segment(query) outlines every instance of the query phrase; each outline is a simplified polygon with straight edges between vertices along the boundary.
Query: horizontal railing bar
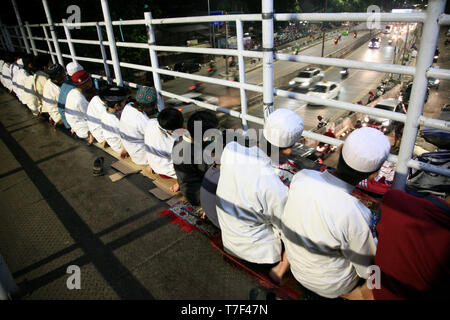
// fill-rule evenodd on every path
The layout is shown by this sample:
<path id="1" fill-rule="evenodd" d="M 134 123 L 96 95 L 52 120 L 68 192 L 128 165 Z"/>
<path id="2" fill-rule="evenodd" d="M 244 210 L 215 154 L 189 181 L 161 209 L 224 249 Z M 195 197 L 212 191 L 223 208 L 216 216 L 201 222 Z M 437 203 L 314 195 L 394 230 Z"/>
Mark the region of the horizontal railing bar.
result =
<path id="1" fill-rule="evenodd" d="M 450 15 L 444 14 L 442 14 L 439 18 L 439 23 L 441 26 L 444 25 L 450 25 Z"/>
<path id="2" fill-rule="evenodd" d="M 205 48 L 179 47 L 167 46 L 162 46 L 152 45 L 151 48 L 157 51 L 180 52 L 196 53 L 207 54 L 224 55 L 233 56 L 239 56 L 240 52 L 243 56 L 247 57 L 262 58 L 264 53 L 257 51 L 252 51 L 246 50 L 240 51 L 236 49 L 227 49 Z"/>
<path id="3" fill-rule="evenodd" d="M 437 166 L 422 162 L 416 160 L 410 159 L 407 164 L 408 167 L 420 170 L 422 170 L 435 173 L 446 176 L 450 176 L 450 169 L 445 169 L 447 168 Z"/>
<path id="4" fill-rule="evenodd" d="M 185 97 L 162 90 L 160 93 L 167 97 L 176 99 L 187 103 L 191 103 L 209 110 L 215 111 L 227 114 L 237 118 L 244 119 L 264 126 L 264 119 L 249 115 L 245 115 L 237 111 L 222 107 L 196 100 Z"/>
<path id="5" fill-rule="evenodd" d="M 71 42 L 74 43 L 85 44 L 96 45 L 100 45 L 100 41 L 98 40 L 92 40 L 76 39 L 71 39 Z M 67 39 L 65 39 L 66 41 L 67 43 Z"/>
<path id="6" fill-rule="evenodd" d="M 148 43 L 127 42 L 116 42 L 116 45 L 119 47 L 127 47 L 134 48 L 147 49 L 147 51 L 149 47 Z M 104 45 L 109 45 L 109 43 L 107 42 L 103 42 Z"/>
<path id="7" fill-rule="evenodd" d="M 401 113 L 384 110 L 352 103 L 329 99 L 325 99 L 304 94 L 278 89 L 274 89 L 274 95 L 290 98 L 323 106 L 347 110 L 374 116 L 393 120 L 401 122 L 406 122 L 406 115 Z"/>
<path id="8" fill-rule="evenodd" d="M 294 20 L 307 21 L 319 22 L 326 21 L 349 21 L 362 22 L 369 21 L 374 18 L 374 13 L 291 13 L 280 13 L 274 15 L 274 20 L 279 21 L 290 21 Z M 377 13 L 377 20 L 381 22 L 425 22 L 426 16 L 426 12 L 416 12 L 414 13 Z"/>
<path id="9" fill-rule="evenodd" d="M 152 19 L 150 24 L 165 24 L 188 23 L 201 23 L 205 22 L 228 21 L 234 21 L 238 19 L 242 21 L 262 21 L 262 14 L 238 14 L 236 15 L 224 15 L 202 16 L 175 18 Z"/>
<path id="10" fill-rule="evenodd" d="M 437 78 L 439 79 L 450 80 L 450 70 L 447 69 L 431 68 L 426 72 L 427 77 Z"/>
<path id="11" fill-rule="evenodd" d="M 116 21 L 112 21 L 112 24 L 117 26 L 118 25 L 144 25 L 145 23 L 145 19 L 138 19 L 134 20 L 130 20 Z"/>
<path id="12" fill-rule="evenodd" d="M 85 61 L 90 62 L 99 63 L 103 64 L 104 61 L 102 59 L 94 58 L 85 57 L 75 56 L 74 58 L 77 60 Z M 71 55 L 67 54 L 62 54 L 63 57 L 70 58 L 71 60 L 72 56 Z"/>
<path id="13" fill-rule="evenodd" d="M 419 124 L 425 126 L 442 130 L 449 131 L 450 131 L 450 121 L 446 121 L 438 119 L 430 118 L 424 116 L 420 116 L 418 122 L 419 120 Z"/>
<path id="14" fill-rule="evenodd" d="M 275 53 L 275 59 L 286 61 L 292 61 L 310 64 L 314 64 L 331 66 L 344 67 L 350 68 L 367 70 L 390 73 L 394 73 L 406 75 L 415 75 L 415 66 L 405 66 L 392 64 L 388 64 L 372 62 L 369 63 L 361 61 L 344 59 L 315 57 L 315 56 L 298 55 Z"/>
<path id="15" fill-rule="evenodd" d="M 66 23 L 66 26 L 71 27 L 86 27 L 91 26 L 95 27 L 97 23 L 102 26 L 106 25 L 104 21 L 101 22 L 89 22 L 71 23 Z M 63 27 L 65 25 L 62 23 L 55 23 L 54 25 L 59 27 Z"/>

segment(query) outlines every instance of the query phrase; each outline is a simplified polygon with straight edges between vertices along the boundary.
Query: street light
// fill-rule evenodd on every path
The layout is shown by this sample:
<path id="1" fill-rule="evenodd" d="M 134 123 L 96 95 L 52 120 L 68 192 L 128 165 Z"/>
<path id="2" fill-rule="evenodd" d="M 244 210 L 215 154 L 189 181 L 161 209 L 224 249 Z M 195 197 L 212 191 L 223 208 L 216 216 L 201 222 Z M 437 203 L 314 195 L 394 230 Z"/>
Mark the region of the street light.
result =
<path id="1" fill-rule="evenodd" d="M 322 48 L 321 57 L 324 57 L 324 49 L 325 35 L 324 26 L 324 22 L 322 22 Z M 325 6 L 324 13 L 328 12 L 327 11 L 327 0 L 325 0 Z"/>

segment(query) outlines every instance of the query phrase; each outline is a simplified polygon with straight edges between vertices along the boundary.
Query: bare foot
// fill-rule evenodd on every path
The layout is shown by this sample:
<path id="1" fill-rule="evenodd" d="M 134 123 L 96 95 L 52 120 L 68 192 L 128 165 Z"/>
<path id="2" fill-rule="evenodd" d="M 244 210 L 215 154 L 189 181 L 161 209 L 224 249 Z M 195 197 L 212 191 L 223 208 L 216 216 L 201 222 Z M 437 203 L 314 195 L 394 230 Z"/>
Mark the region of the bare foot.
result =
<path id="1" fill-rule="evenodd" d="M 280 285 L 283 276 L 289 268 L 290 264 L 288 260 L 287 259 L 286 252 L 284 252 L 282 258 L 282 260 L 274 267 L 270 270 L 269 275 L 271 279 L 275 284 Z"/>
<path id="2" fill-rule="evenodd" d="M 88 145 L 92 145 L 94 141 L 94 138 L 92 134 L 90 133 L 89 132 Z"/>
<path id="3" fill-rule="evenodd" d="M 180 189 L 180 187 L 178 183 L 174 184 L 174 185 L 170 187 L 170 191 L 174 193 L 179 191 Z"/>
<path id="4" fill-rule="evenodd" d="M 73 135 L 75 134 L 75 132 L 72 128 L 70 129 L 71 135 Z"/>
<path id="5" fill-rule="evenodd" d="M 152 168 L 148 165 L 149 166 L 146 166 L 144 170 L 146 171 L 146 173 L 151 175 L 155 173 L 154 172 Z"/>

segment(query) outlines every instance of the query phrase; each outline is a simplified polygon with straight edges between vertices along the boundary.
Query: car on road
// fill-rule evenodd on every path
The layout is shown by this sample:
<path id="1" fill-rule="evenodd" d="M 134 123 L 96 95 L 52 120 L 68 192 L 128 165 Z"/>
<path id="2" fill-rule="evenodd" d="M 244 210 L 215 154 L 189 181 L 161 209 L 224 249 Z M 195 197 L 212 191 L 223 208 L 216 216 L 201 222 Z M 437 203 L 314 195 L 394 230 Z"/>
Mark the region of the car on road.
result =
<path id="1" fill-rule="evenodd" d="M 294 85 L 300 86 L 302 88 L 308 88 L 320 81 L 324 79 L 324 73 L 320 68 L 310 67 L 299 72 L 296 77 L 289 82 L 289 85 L 293 86 Z"/>
<path id="2" fill-rule="evenodd" d="M 172 98 L 165 101 L 166 106 L 176 108 L 183 113 L 184 116 L 189 115 L 197 111 L 204 110 L 204 108 L 200 107 L 193 103 L 187 102 L 182 101 L 174 98 Z M 218 105 L 219 99 L 213 96 L 207 95 L 197 92 L 190 92 L 185 94 L 181 95 L 183 97 L 215 105 Z"/>
<path id="3" fill-rule="evenodd" d="M 175 77 L 170 75 L 160 74 L 160 79 L 165 82 L 171 80 L 175 79 Z M 159 66 L 160 69 L 169 70 L 167 71 L 172 71 L 172 69 L 168 66 Z"/>
<path id="4" fill-rule="evenodd" d="M 314 87 L 310 89 L 310 91 L 306 94 L 309 96 L 314 96 L 319 97 L 325 99 L 334 99 L 338 97 L 340 92 L 341 86 L 339 83 L 330 81 L 323 81 L 316 83 Z"/>
<path id="5" fill-rule="evenodd" d="M 369 42 L 369 43 L 368 47 L 372 49 L 376 49 L 380 48 L 380 38 L 372 38 Z"/>
<path id="6" fill-rule="evenodd" d="M 393 120 L 375 116 L 365 116 L 363 126 L 376 128 L 386 134 L 391 133 L 393 126 Z M 406 111 L 402 102 L 399 99 L 390 98 L 379 101 L 374 107 L 375 108 L 390 111 L 404 113 L 405 115 Z"/>
<path id="7" fill-rule="evenodd" d="M 431 78 L 428 78 L 428 87 L 431 88 L 435 88 L 437 90 L 439 89 L 439 85 L 440 81 L 439 79 L 433 78 L 429 77 Z"/>
<path id="8" fill-rule="evenodd" d="M 199 63 L 187 61 L 188 62 L 177 63 L 174 65 L 173 70 L 178 72 L 191 73 L 198 72 L 201 68 L 201 64 Z"/>

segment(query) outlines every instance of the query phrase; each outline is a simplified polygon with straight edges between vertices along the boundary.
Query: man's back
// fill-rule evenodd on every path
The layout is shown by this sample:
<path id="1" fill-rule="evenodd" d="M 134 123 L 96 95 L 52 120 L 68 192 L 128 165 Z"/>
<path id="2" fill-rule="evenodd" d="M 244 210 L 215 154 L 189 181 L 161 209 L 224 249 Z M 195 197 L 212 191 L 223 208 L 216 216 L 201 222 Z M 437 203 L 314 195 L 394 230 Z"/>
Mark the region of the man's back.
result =
<path id="1" fill-rule="evenodd" d="M 258 147 L 246 148 L 235 142 L 230 142 L 224 150 L 221 159 L 221 171 L 217 191 L 217 213 L 222 232 L 222 238 L 225 250 L 247 261 L 257 263 L 277 263 L 281 257 L 281 241 L 278 229 L 281 217 L 287 196 L 288 189 L 281 181 L 272 166 L 270 158 Z"/>
<path id="2" fill-rule="evenodd" d="M 376 246 L 369 227 L 370 219 L 370 211 L 360 202 L 351 195 L 353 187 L 329 173 L 309 170 L 302 170 L 294 176 L 282 220 L 282 233 L 288 259 L 291 264 L 291 270 L 296 279 L 307 288 L 325 297 L 334 298 L 347 293 L 355 287 L 361 276 L 367 279 L 366 268 L 373 264 Z"/>
<path id="3" fill-rule="evenodd" d="M 146 148 L 148 163 L 150 166 L 156 173 L 168 176 L 176 179 L 176 175 L 173 164 L 172 157 L 172 152 L 175 139 L 166 131 L 159 126 L 157 119 L 150 119 L 145 130 L 145 134 L 144 139 Z"/>
<path id="4" fill-rule="evenodd" d="M 125 107 L 121 115 L 120 124 L 120 131 L 123 145 L 130 156 L 133 162 L 140 165 L 147 165 L 147 159 L 145 151 L 144 137 L 145 129 L 149 120 L 147 116 L 142 112 L 133 107 L 131 103 L 128 103 Z"/>

